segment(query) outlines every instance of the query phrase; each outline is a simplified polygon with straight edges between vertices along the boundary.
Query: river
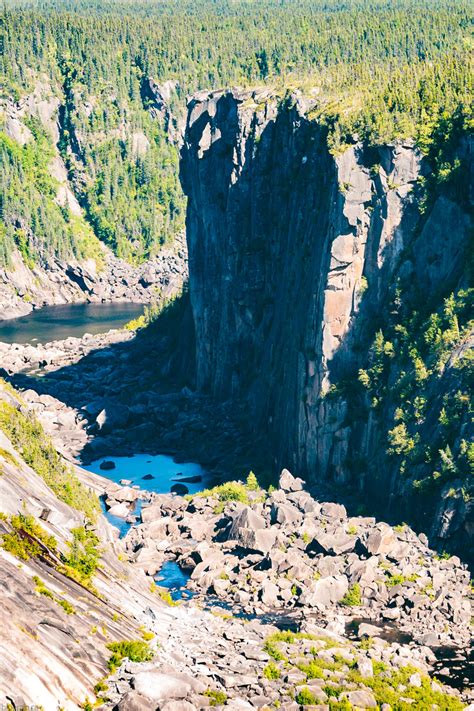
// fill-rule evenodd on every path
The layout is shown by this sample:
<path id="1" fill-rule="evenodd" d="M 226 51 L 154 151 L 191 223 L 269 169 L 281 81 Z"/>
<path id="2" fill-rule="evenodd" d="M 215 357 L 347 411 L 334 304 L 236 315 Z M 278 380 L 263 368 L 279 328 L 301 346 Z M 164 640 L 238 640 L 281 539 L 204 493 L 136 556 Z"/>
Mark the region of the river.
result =
<path id="1" fill-rule="evenodd" d="M 106 332 L 111 329 L 120 328 L 129 321 L 139 316 L 143 311 L 143 304 L 124 302 L 109 303 L 71 304 L 48 306 L 33 311 L 28 315 L 18 318 L 4 321 L 0 321 L 0 342 L 24 344 L 38 342 L 43 343 L 65 339 L 71 336 L 81 338 L 86 332 L 94 335 Z"/>

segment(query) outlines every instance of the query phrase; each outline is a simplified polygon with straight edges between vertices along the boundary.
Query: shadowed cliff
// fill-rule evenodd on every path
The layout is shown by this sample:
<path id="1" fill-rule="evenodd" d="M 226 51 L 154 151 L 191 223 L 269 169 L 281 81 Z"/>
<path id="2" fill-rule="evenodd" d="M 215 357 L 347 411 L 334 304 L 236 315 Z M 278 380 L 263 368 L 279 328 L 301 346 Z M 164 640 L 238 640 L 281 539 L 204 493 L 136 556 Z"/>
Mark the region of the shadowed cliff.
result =
<path id="1" fill-rule="evenodd" d="M 439 545 L 463 545 L 472 535 L 472 504 L 465 486 L 470 422 L 465 402 L 456 414 L 457 424 L 447 434 L 440 424 L 440 412 L 453 393 L 467 390 L 465 359 L 469 359 L 469 276 L 466 259 L 471 221 L 465 190 L 442 188 L 428 194 L 431 166 L 411 142 L 367 147 L 358 137 L 337 156 L 327 150 L 327 127 L 315 118 L 315 101 L 295 94 L 280 100 L 268 91 L 232 91 L 197 95 L 190 103 L 180 174 L 188 200 L 187 227 L 191 299 L 195 323 L 197 386 L 220 399 L 245 400 L 254 427 L 264 432 L 277 469 L 287 465 L 308 480 L 352 484 L 370 496 L 376 509 L 405 515 L 432 532 Z M 425 344 L 424 331 L 431 333 L 432 319 L 441 334 L 454 334 L 442 349 Z M 463 167 L 470 164 L 469 142 L 457 140 L 456 159 Z M 454 292 L 454 326 L 444 299 Z M 443 454 L 453 462 L 450 473 L 442 470 Z M 418 359 L 424 364 L 426 375 L 417 373 Z M 405 367 L 411 379 L 404 391 Z"/>

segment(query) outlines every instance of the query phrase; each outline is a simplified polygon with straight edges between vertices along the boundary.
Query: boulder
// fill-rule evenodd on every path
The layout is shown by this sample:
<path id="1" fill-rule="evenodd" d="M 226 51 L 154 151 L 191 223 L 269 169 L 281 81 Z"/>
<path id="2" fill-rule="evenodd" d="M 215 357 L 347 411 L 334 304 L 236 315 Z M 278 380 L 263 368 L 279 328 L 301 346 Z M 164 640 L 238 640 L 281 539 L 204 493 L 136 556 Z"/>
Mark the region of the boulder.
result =
<path id="1" fill-rule="evenodd" d="M 272 607 L 276 605 L 279 593 L 279 589 L 277 585 L 270 581 L 265 581 L 262 585 L 260 596 L 263 603 L 268 606 Z"/>
<path id="2" fill-rule="evenodd" d="M 338 504 L 329 502 L 326 502 L 321 505 L 320 515 L 324 518 L 329 519 L 334 519 L 343 520 L 347 518 L 347 513 L 346 509 L 342 504 Z"/>
<path id="3" fill-rule="evenodd" d="M 125 406 L 114 403 L 114 407 L 107 406 L 100 411 L 96 418 L 98 429 L 101 434 L 109 434 L 118 429 L 123 429 L 128 423 L 130 414 L 128 408 Z"/>
<path id="4" fill-rule="evenodd" d="M 152 506 L 143 507 L 141 511 L 141 519 L 143 523 L 147 523 L 155 520 L 162 517 L 162 510 L 161 505 L 150 505 Z"/>
<path id="5" fill-rule="evenodd" d="M 188 494 L 189 493 L 189 489 L 188 488 L 185 484 L 181 483 L 176 483 L 171 486 L 170 491 L 172 493 L 174 493 L 180 496 L 183 496 Z"/>
<path id="6" fill-rule="evenodd" d="M 120 489 L 116 491 L 114 495 L 116 499 L 123 502 L 127 502 L 131 503 L 135 501 L 139 498 L 140 494 L 139 490 L 127 486 Z"/>
<path id="7" fill-rule="evenodd" d="M 372 708 L 376 708 L 377 704 L 375 698 L 370 690 L 358 689 L 358 690 L 347 692 L 344 696 L 348 699 L 349 703 L 358 708 L 365 709 Z"/>
<path id="8" fill-rule="evenodd" d="M 367 552 L 371 555 L 385 555 L 390 553 L 397 545 L 397 540 L 393 530 L 388 524 L 380 523 L 370 532 L 364 543 Z"/>
<path id="9" fill-rule="evenodd" d="M 303 516 L 301 511 L 291 504 L 279 503 L 277 504 L 273 503 L 271 511 L 271 519 L 272 523 L 276 523 L 282 525 L 295 524 L 302 520 Z"/>
<path id="10" fill-rule="evenodd" d="M 287 469 L 283 469 L 280 476 L 279 481 L 279 488 L 285 492 L 294 492 L 299 491 L 303 489 L 304 482 L 302 479 L 293 477 L 293 476 Z"/>
<path id="11" fill-rule="evenodd" d="M 271 551 L 275 543 L 277 532 L 273 529 L 260 529 L 240 528 L 235 540 L 244 548 L 257 551 L 261 553 L 267 553 Z"/>
<path id="12" fill-rule="evenodd" d="M 160 711 L 197 711 L 197 707 L 189 701 L 183 700 L 172 700 L 160 706 Z"/>
<path id="13" fill-rule="evenodd" d="M 381 632 L 380 628 L 374 625 L 367 623 L 361 623 L 358 628 L 358 632 L 357 633 L 359 638 L 361 639 L 365 636 L 370 637 L 376 637 L 380 636 Z"/>
<path id="14" fill-rule="evenodd" d="M 360 674 L 363 678 L 369 678 L 373 677 L 373 666 L 372 661 L 369 657 L 362 656 L 357 659 L 357 669 Z"/>
<path id="15" fill-rule="evenodd" d="M 117 706 L 117 711 L 149 711 L 150 707 L 150 700 L 141 694 L 135 691 L 129 691 L 120 701 Z"/>
<path id="16" fill-rule="evenodd" d="M 124 503 L 115 503 L 108 511 L 108 513 L 113 516 L 126 519 L 130 515 L 130 510 L 128 506 Z"/>
<path id="17" fill-rule="evenodd" d="M 322 552 L 331 555 L 339 555 L 343 553 L 347 553 L 353 551 L 358 540 L 356 536 L 350 535 L 342 531 L 333 533 L 329 532 L 321 532 L 316 535 L 311 544 L 311 548 L 316 550 L 319 547 Z"/>
<path id="18" fill-rule="evenodd" d="M 266 525 L 265 519 L 247 506 L 241 510 L 233 520 L 230 528 L 228 537 L 230 540 L 238 538 L 239 533 L 239 529 L 249 529 L 255 531 L 255 530 L 264 529 Z"/>
<path id="19" fill-rule="evenodd" d="M 153 670 L 139 672 L 132 679 L 132 685 L 135 691 L 156 703 L 173 700 L 181 700 L 194 693 L 203 693 L 206 689 L 206 685 L 190 676 L 183 673 L 166 674 Z"/>
<path id="20" fill-rule="evenodd" d="M 303 593 L 299 599 L 301 605 L 307 605 L 311 607 L 320 606 L 327 607 L 332 605 L 341 601 L 344 596 L 347 592 L 349 587 L 347 578 L 343 575 L 339 575 L 320 579 L 312 583 L 311 587 Z"/>
<path id="21" fill-rule="evenodd" d="M 102 462 L 101 463 L 99 468 L 104 471 L 107 471 L 112 470 L 116 468 L 115 462 L 114 462 L 110 460 L 106 460 Z"/>

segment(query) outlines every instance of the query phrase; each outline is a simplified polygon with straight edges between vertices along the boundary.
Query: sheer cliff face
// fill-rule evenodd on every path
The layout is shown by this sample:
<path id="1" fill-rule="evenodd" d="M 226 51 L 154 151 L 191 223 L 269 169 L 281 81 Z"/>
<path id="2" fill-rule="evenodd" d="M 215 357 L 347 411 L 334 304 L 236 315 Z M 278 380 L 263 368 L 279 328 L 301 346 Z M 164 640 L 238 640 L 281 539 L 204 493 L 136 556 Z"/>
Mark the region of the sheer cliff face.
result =
<path id="1" fill-rule="evenodd" d="M 355 451 L 376 461 L 377 430 L 374 422 L 354 422 L 346 399 L 333 394 L 334 385 L 354 376 L 367 355 L 367 339 L 375 319 L 382 319 L 389 290 L 399 276 L 429 294 L 441 283 L 457 282 L 468 220 L 456 204 L 440 197 L 427 222 L 420 228 L 416 182 L 425 166 L 413 145 L 396 145 L 373 149 L 356 142 L 337 157 L 328 152 L 325 129 L 311 118 L 312 103 L 298 96 L 280 105 L 266 93 L 230 91 L 196 96 L 190 103 L 181 167 L 182 181 L 189 200 L 187 219 L 191 298 L 195 322 L 198 387 L 220 398 L 245 397 L 255 426 L 268 434 L 269 449 L 278 466 L 287 466 L 310 479 L 334 479 L 344 483 L 350 476 L 349 462 Z M 390 470 L 386 472 L 386 483 L 392 486 Z M 410 260 L 402 259 L 410 245 Z M 361 487 L 367 473 L 359 475 Z"/>

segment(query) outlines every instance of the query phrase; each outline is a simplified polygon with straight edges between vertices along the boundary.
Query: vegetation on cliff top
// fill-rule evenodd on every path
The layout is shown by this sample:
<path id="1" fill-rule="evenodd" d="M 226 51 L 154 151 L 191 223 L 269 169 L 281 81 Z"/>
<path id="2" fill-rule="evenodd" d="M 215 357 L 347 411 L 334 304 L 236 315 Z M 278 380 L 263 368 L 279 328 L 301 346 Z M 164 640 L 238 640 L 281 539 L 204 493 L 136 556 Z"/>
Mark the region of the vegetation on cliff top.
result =
<path id="1" fill-rule="evenodd" d="M 353 0 L 349 3 L 265 0 L 256 5 L 244 0 L 229 4 L 220 0 L 115 3 L 85 0 L 76 3 L 54 2 L 32 3 L 9 1 L 2 19 L 3 51 L 0 61 L 1 105 L 6 106 L 7 96 L 15 100 L 41 87 L 59 99 L 59 147 L 87 221 L 70 215 L 67 206 L 61 210 L 55 201 L 56 187 L 47 170 L 53 150 L 37 121 L 31 142 L 23 147 L 3 134 L 0 157 L 5 178 L 0 183 L 0 264 L 7 264 L 15 245 L 27 261 L 56 257 L 98 255 L 93 233 L 125 258 L 138 261 L 156 253 L 161 244 L 183 228 L 185 204 L 178 177 L 178 148 L 169 141 L 169 116 L 164 118 L 147 81 L 150 77 L 159 82 L 173 80 L 168 105 L 175 117 L 182 117 L 187 95 L 198 89 L 237 85 L 274 84 L 309 87 L 319 101 L 315 114 L 328 124 L 332 150 L 340 150 L 354 131 L 373 142 L 412 135 L 423 149 L 428 149 L 439 122 L 456 111 L 467 115 L 472 88 L 470 23 L 472 14 L 468 1 L 426 0 Z"/>

